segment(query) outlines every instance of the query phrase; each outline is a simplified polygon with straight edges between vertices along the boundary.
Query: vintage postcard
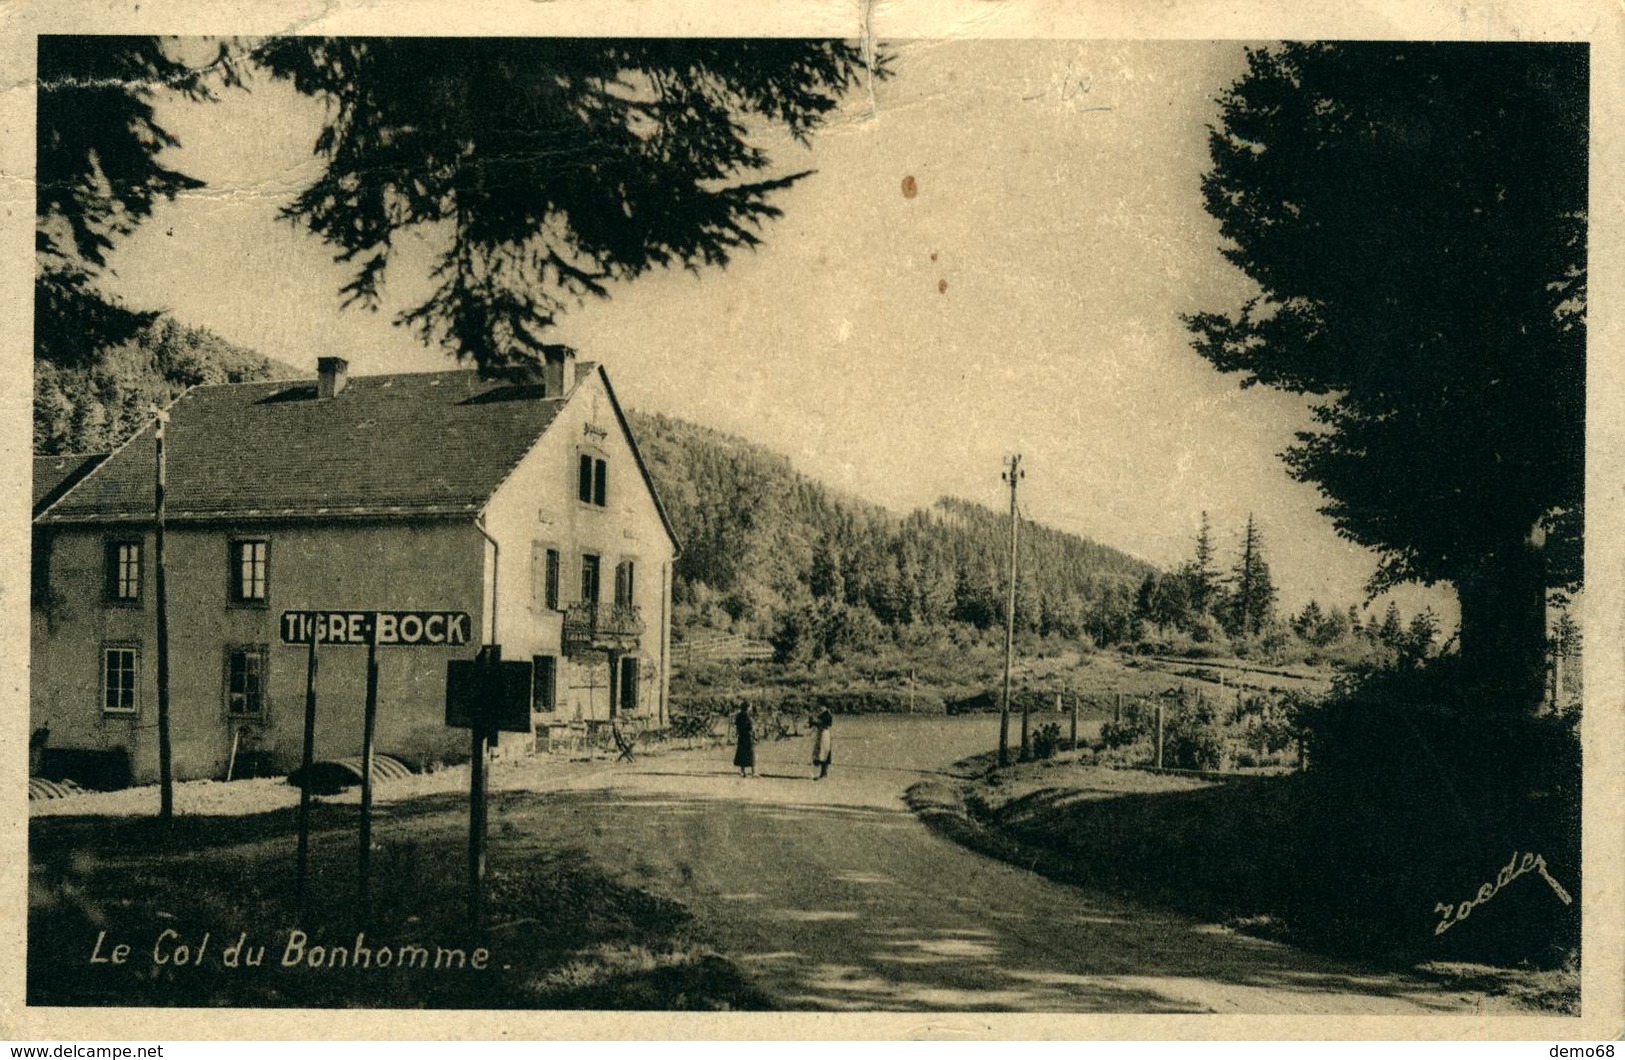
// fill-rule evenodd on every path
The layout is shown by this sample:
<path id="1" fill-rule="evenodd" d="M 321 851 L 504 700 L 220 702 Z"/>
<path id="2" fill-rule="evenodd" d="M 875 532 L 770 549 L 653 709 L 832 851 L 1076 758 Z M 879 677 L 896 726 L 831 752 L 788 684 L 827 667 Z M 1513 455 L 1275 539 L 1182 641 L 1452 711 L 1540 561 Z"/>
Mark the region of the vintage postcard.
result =
<path id="1" fill-rule="evenodd" d="M 1140 9 L 1116 4 L 800 5 L 765 19 L 746 7 L 556 3 L 462 11 L 424 5 L 9 7 L 4 24 L 8 495 L 18 511 L 5 541 L 8 905 L 0 1030 L 9 1039 L 489 1037 L 531 1037 L 1597 1038 L 1621 1020 L 1620 513 L 1620 14 L 1602 3 Z"/>

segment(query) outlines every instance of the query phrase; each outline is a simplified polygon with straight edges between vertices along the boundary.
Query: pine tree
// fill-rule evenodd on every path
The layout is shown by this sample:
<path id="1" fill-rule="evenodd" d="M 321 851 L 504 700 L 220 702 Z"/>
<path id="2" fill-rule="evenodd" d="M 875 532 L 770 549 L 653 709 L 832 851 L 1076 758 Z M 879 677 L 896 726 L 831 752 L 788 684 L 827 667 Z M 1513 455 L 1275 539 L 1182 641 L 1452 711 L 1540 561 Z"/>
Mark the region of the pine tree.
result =
<path id="1" fill-rule="evenodd" d="M 1301 639 L 1311 642 L 1317 642 L 1326 618 L 1317 601 L 1312 599 L 1292 621 L 1292 628 Z"/>
<path id="2" fill-rule="evenodd" d="M 1230 602 L 1229 631 L 1233 635 L 1256 636 L 1273 620 L 1277 591 L 1273 585 L 1268 565 L 1264 558 L 1262 538 L 1253 516 L 1250 512 L 1241 555 L 1233 574 L 1234 592 Z"/>
<path id="3" fill-rule="evenodd" d="M 1376 638 L 1379 643 L 1389 647 L 1397 649 L 1401 647 L 1403 638 L 1403 626 L 1396 602 L 1390 601 L 1381 623 L 1376 632 Z"/>
<path id="4" fill-rule="evenodd" d="M 1433 645 L 1438 629 L 1438 620 L 1431 610 L 1426 608 L 1414 616 L 1406 629 L 1401 650 L 1402 661 L 1410 665 L 1418 665 L 1432 654 Z"/>
<path id="5" fill-rule="evenodd" d="M 815 598 L 841 600 L 845 598 L 846 588 L 839 560 L 827 539 L 820 542 L 814 551 L 808 584 L 810 591 Z"/>
<path id="6" fill-rule="evenodd" d="M 1220 223 L 1224 257 L 1257 284 L 1227 310 L 1187 316 L 1198 352 L 1222 372 L 1309 398 L 1315 425 L 1282 454 L 1293 478 L 1318 486 L 1338 534 L 1381 554 L 1376 589 L 1406 581 L 1454 583 L 1460 605 L 1459 672 L 1487 709 L 1532 710 L 1541 702 L 1548 589 L 1578 587 L 1582 577 L 1585 464 L 1589 54 L 1583 44 L 1384 42 L 1285 43 L 1248 51 L 1248 70 L 1222 98 L 1208 141 L 1212 166 L 1201 183 L 1205 208 Z"/>
<path id="7" fill-rule="evenodd" d="M 1193 612 L 1198 615 L 1211 613 L 1219 601 L 1219 577 L 1215 562 L 1215 553 L 1211 538 L 1211 527 L 1208 514 L 1205 510 L 1201 512 L 1200 526 L 1196 542 L 1195 562 L 1192 568 L 1191 604 Z"/>

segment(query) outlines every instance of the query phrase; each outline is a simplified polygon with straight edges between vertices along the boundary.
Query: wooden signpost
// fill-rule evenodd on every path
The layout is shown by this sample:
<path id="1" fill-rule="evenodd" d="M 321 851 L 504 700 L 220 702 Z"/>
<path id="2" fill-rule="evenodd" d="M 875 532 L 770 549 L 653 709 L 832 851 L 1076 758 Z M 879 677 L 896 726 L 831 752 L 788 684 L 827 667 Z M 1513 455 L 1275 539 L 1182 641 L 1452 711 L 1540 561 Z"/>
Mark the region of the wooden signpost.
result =
<path id="1" fill-rule="evenodd" d="M 446 726 L 463 727 L 471 731 L 469 863 L 469 919 L 476 929 L 483 921 L 483 888 L 486 871 L 487 795 L 486 747 L 496 745 L 499 731 L 530 732 L 532 664 L 528 662 L 502 662 L 500 645 L 484 645 L 476 659 L 448 661 Z"/>
<path id="2" fill-rule="evenodd" d="M 365 920 L 370 899 L 371 824 L 374 742 L 377 712 L 378 672 L 377 649 L 380 645 L 407 647 L 454 647 L 467 644 L 472 623 L 468 613 L 451 611 L 306 610 L 281 612 L 280 623 L 282 643 L 308 645 L 302 785 L 298 823 L 297 890 L 301 904 L 305 899 L 308 869 L 309 825 L 316 711 L 317 645 L 365 646 L 367 650 L 362 745 L 361 809 L 359 826 L 358 887 L 361 914 Z"/>
<path id="3" fill-rule="evenodd" d="M 297 869 L 297 895 L 301 905 L 305 903 L 308 863 L 309 833 L 309 821 L 311 801 L 311 773 L 314 757 L 314 733 L 316 713 L 316 682 L 318 665 L 317 638 L 312 638 L 309 642 L 305 704 L 305 717 L 302 762 L 302 777 L 298 826 Z"/>

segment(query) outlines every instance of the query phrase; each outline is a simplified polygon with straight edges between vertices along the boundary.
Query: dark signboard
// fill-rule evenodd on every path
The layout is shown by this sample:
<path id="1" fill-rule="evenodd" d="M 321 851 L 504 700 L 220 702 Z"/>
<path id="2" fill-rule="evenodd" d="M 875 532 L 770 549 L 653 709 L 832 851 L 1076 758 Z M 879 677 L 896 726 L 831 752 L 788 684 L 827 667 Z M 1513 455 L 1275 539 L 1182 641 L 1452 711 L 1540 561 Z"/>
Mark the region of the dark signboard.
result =
<path id="1" fill-rule="evenodd" d="M 447 727 L 472 728 L 476 719 L 481 719 L 487 727 L 495 730 L 528 733 L 531 729 L 532 664 L 527 661 L 494 662 L 477 660 L 453 660 L 448 662 L 447 677 L 446 723 Z"/>
<path id="2" fill-rule="evenodd" d="M 280 620 L 281 639 L 284 644 L 309 644 L 314 633 L 318 644 L 323 645 L 450 647 L 463 646 L 471 642 L 472 622 L 468 613 L 449 611 L 328 610 L 324 611 L 283 611 Z"/>

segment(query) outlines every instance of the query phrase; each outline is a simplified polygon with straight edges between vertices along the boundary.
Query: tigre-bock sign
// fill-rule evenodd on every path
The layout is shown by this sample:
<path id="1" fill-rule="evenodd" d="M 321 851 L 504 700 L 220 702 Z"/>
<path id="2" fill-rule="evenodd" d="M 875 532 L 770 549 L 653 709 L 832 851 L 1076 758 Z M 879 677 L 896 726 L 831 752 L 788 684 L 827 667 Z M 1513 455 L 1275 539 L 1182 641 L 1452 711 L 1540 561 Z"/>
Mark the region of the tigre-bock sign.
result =
<path id="1" fill-rule="evenodd" d="M 471 619 L 467 613 L 451 611 L 425 611 L 327 610 L 323 611 L 283 611 L 280 620 L 281 639 L 284 644 L 310 644 L 313 637 L 319 645 L 451 647 L 468 645 L 471 638 Z"/>

